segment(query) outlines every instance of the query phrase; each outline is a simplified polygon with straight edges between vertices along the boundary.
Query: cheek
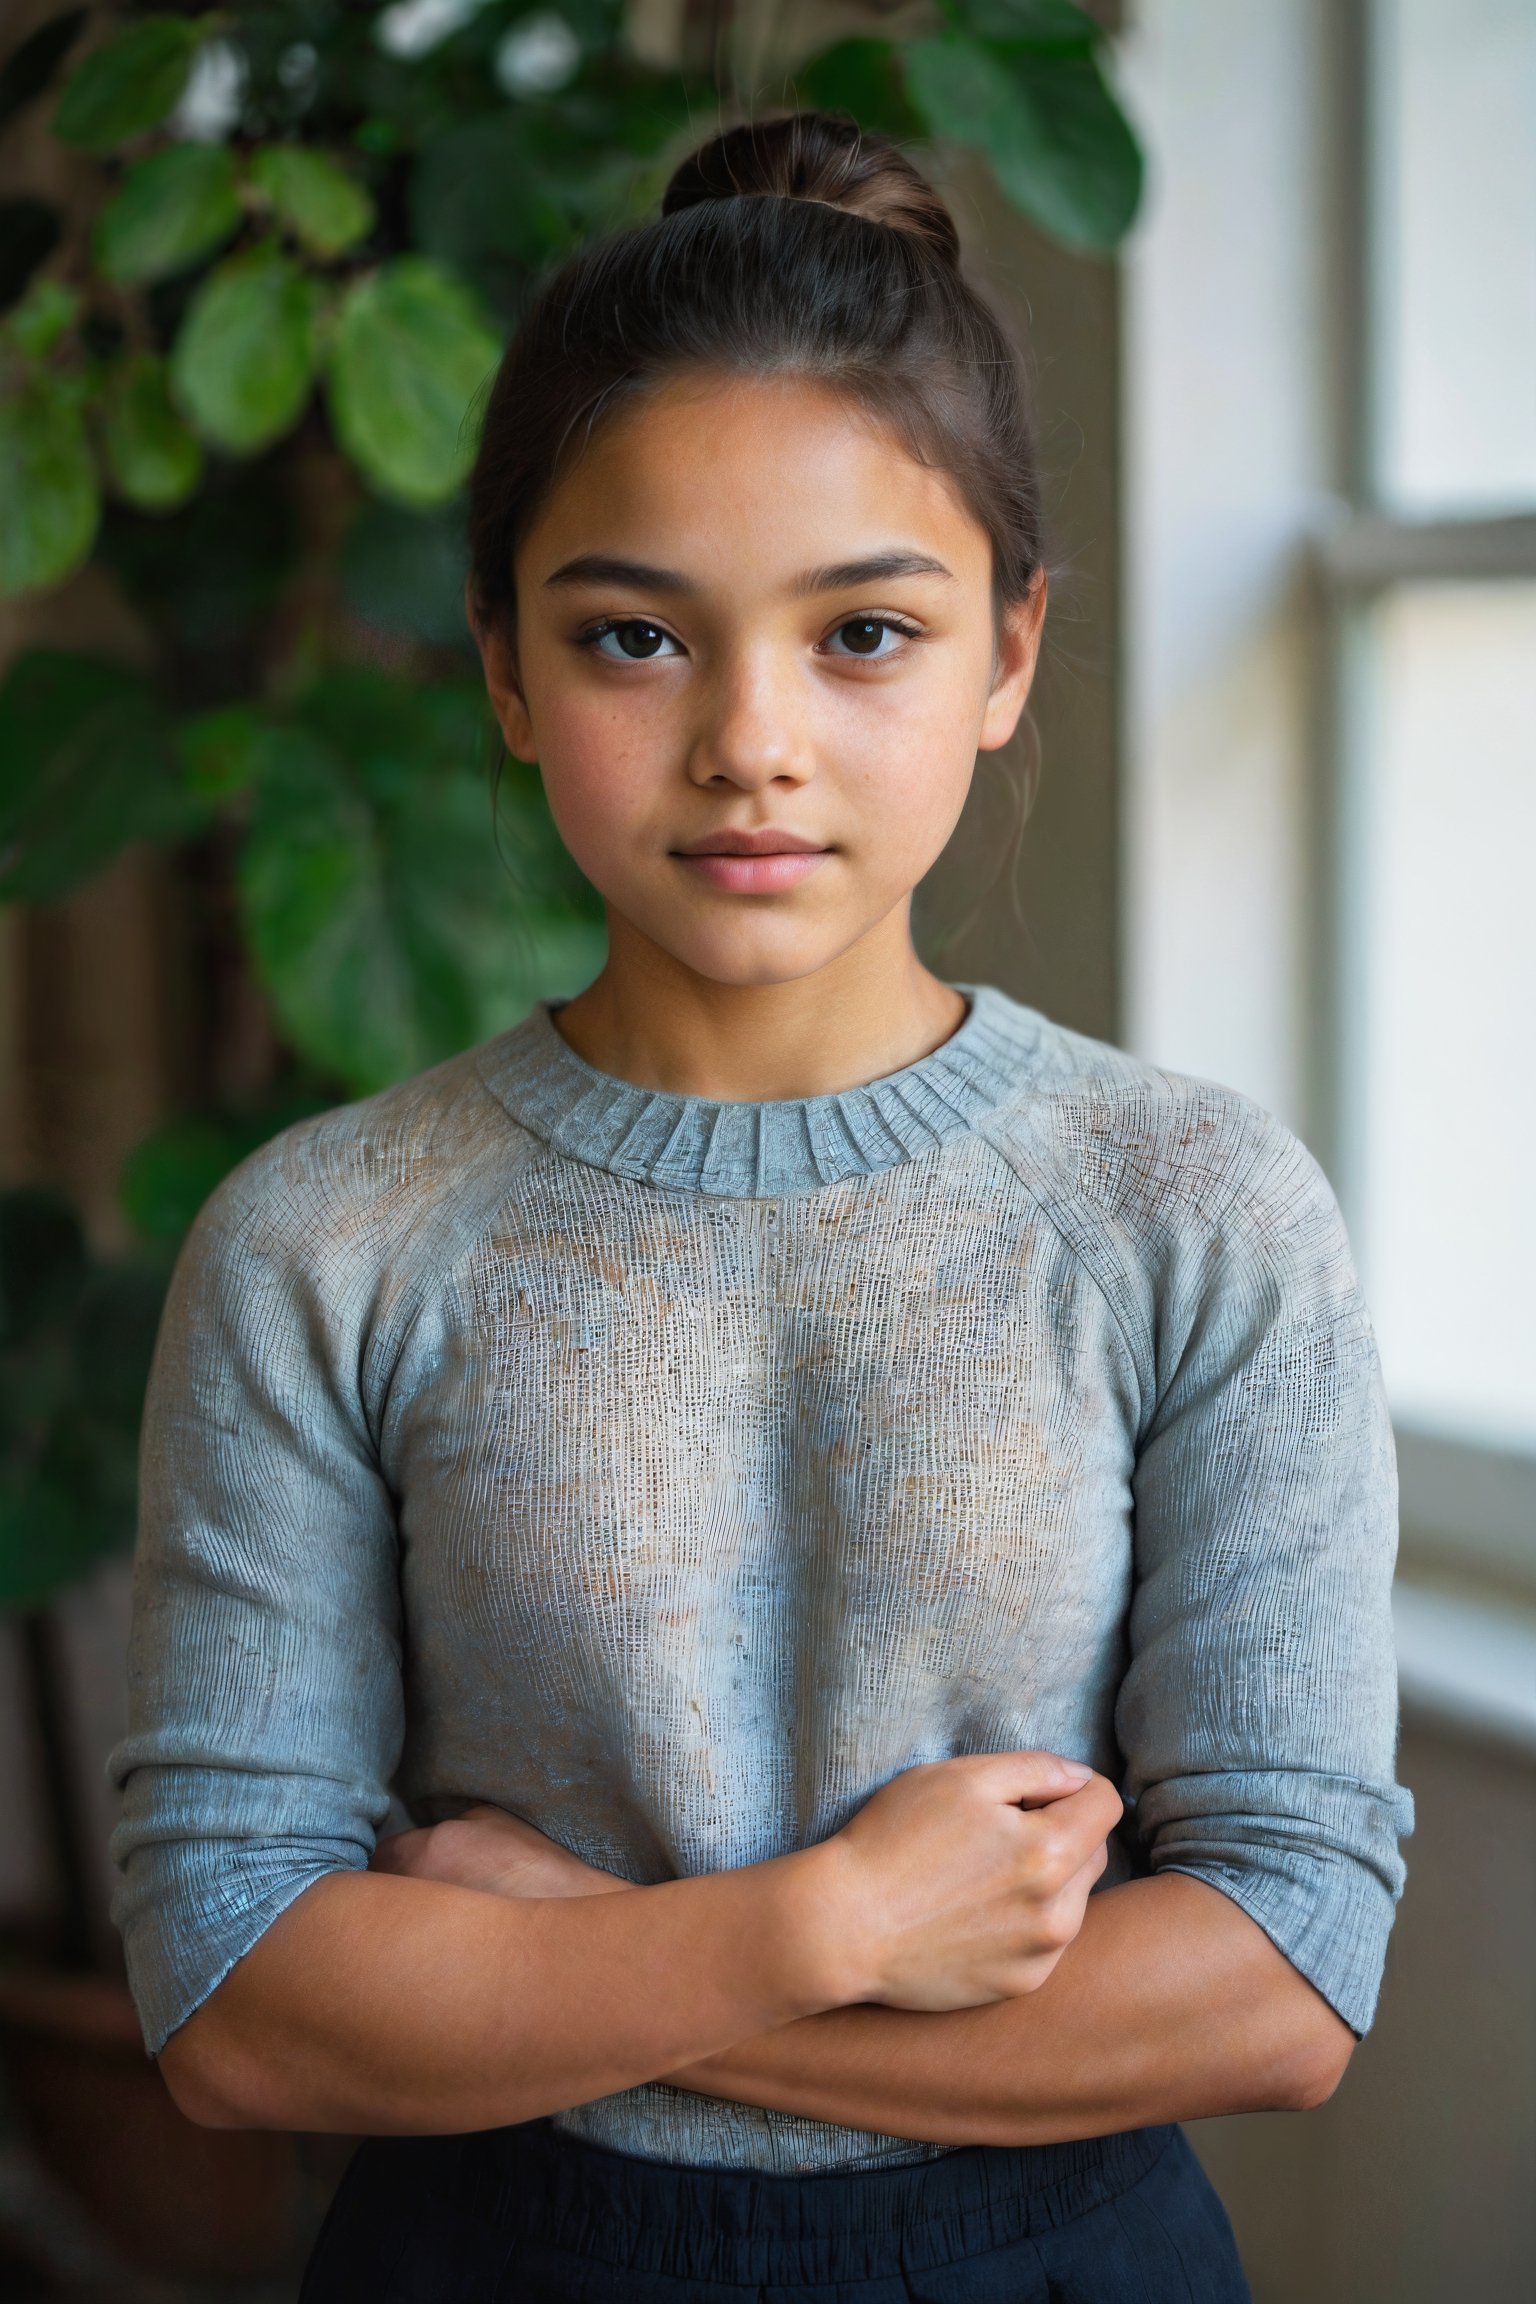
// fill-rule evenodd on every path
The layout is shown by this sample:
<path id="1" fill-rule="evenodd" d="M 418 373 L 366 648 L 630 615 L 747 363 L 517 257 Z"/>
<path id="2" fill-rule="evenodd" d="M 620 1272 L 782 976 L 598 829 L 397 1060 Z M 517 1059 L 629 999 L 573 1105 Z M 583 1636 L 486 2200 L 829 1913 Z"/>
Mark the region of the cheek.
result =
<path id="1" fill-rule="evenodd" d="M 964 806 L 974 767 L 974 748 L 955 749 L 952 730 L 949 743 L 884 758 L 848 781 L 850 803 L 862 826 L 859 846 L 865 868 L 880 889 L 910 888 L 925 874 L 945 846 Z"/>
<path id="2" fill-rule="evenodd" d="M 646 820 L 669 779 L 674 757 L 655 709 L 638 708 L 632 696 L 622 702 L 575 684 L 548 691 L 530 690 L 530 708 L 542 777 L 557 827 L 578 863 L 595 879 L 592 863 L 623 853 L 636 828 Z"/>
<path id="3" fill-rule="evenodd" d="M 943 678 L 862 693 L 846 713 L 838 733 L 843 786 L 852 807 L 862 817 L 894 870 L 913 862 L 919 875 L 946 841 L 962 809 L 974 770 L 983 709 L 982 686 L 967 668 L 948 665 Z"/>

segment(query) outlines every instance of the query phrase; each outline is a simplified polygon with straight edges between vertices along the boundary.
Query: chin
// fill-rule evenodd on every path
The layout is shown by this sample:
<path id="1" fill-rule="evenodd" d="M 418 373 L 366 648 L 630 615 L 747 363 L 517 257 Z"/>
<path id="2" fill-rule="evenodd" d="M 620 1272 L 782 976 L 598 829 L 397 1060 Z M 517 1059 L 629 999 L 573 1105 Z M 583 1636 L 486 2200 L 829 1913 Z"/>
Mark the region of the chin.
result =
<path id="1" fill-rule="evenodd" d="M 802 936 L 765 937 L 749 933 L 693 938 L 656 938 L 672 957 L 704 980 L 739 989 L 767 988 L 801 980 L 833 962 L 846 947 L 844 943 Z"/>

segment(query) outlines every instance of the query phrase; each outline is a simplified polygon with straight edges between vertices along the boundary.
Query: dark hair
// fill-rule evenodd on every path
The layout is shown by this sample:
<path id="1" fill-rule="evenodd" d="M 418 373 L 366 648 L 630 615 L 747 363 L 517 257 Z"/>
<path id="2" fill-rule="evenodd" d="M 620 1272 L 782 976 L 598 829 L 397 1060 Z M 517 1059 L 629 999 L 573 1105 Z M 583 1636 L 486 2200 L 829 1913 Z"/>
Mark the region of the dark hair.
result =
<path id="1" fill-rule="evenodd" d="M 917 459 L 949 475 L 992 543 L 995 597 L 1010 603 L 1028 595 L 1042 566 L 1040 488 L 1020 360 L 1001 324 L 961 273 L 956 228 L 940 196 L 896 145 L 842 117 L 813 113 L 734 127 L 680 165 L 664 194 L 661 217 L 576 254 L 543 287 L 503 361 L 487 405 L 469 505 L 472 582 L 478 613 L 488 620 L 513 604 L 513 556 L 559 471 L 605 421 L 640 393 L 687 369 L 799 375 L 826 382 L 890 427 Z"/>

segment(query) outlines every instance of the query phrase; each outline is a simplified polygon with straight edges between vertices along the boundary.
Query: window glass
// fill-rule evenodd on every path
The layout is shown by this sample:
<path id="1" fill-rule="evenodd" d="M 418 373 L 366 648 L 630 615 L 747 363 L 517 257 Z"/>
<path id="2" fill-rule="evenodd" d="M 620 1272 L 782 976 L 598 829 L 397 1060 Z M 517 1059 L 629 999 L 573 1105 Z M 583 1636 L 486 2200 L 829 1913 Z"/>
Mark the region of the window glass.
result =
<path id="1" fill-rule="evenodd" d="M 1372 192 L 1376 319 L 1375 423 L 1378 488 L 1388 508 L 1408 514 L 1471 514 L 1536 505 L 1536 0 L 1377 0 L 1372 12 L 1374 182 Z"/>
<path id="2" fill-rule="evenodd" d="M 1536 1451 L 1536 582 L 1412 586 L 1388 595 L 1371 613 L 1366 634 L 1368 698 L 1350 927 L 1363 999 L 1355 1099 L 1352 1221 L 1395 1410 L 1404 1421 L 1455 1436 Z"/>

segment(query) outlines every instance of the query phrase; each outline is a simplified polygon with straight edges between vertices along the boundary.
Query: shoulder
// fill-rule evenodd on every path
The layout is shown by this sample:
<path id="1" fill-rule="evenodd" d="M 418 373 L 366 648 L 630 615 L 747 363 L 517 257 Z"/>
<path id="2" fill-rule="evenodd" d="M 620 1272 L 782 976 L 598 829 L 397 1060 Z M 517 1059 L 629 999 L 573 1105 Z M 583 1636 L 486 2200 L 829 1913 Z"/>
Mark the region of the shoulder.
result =
<path id="1" fill-rule="evenodd" d="M 379 1094 L 305 1119 L 276 1136 L 233 1170 L 202 1209 L 188 1251 L 247 1271 L 285 1272 L 308 1294 L 367 1293 L 370 1270 L 388 1274 L 397 1285 L 420 1266 L 442 1270 L 486 1223 L 516 1174 L 541 1149 L 486 1090 L 480 1075 L 480 1052 L 472 1050 Z"/>
<path id="2" fill-rule="evenodd" d="M 1111 1304 L 1151 1398 L 1193 1336 L 1261 1332 L 1279 1323 L 1294 1331 L 1365 1335 L 1368 1320 L 1338 1204 L 1318 1162 L 1290 1129 L 1252 1099 L 1220 1083 L 1160 1067 L 1043 1019 L 1015 1087 L 981 1130 Z"/>
<path id="3" fill-rule="evenodd" d="M 996 1148 L 1015 1161 L 1054 1202 L 1073 1204 L 1151 1248 L 1187 1233 L 1207 1239 L 1214 1231 L 1260 1237 L 1337 1208 L 1317 1160 L 1289 1128 L 1246 1094 L 1218 1082 L 1155 1065 L 1107 1042 L 1076 1032 L 1010 1003 L 1015 1015 L 1030 1018 L 1032 1030 L 1015 1089 L 998 1108 L 987 1131 Z"/>

